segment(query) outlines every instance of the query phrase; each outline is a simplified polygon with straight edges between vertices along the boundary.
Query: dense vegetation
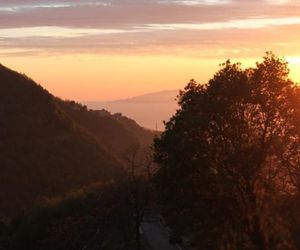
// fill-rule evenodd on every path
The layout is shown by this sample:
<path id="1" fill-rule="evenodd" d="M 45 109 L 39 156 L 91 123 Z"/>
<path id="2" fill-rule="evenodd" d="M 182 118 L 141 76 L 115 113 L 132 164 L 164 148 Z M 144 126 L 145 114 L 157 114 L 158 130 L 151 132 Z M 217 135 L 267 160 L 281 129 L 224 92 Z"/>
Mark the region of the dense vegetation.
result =
<path id="1" fill-rule="evenodd" d="M 153 133 L 140 127 L 133 121 L 120 115 L 112 115 L 104 111 L 89 111 L 86 107 L 71 101 L 63 101 L 53 96 L 26 76 L 19 74 L 0 65 L 0 172 L 0 220 L 14 216 L 46 198 L 60 196 L 96 182 L 108 182 L 114 178 L 121 168 L 122 154 L 131 144 L 139 144 L 143 145 L 150 144 L 153 138 Z"/>
<path id="2" fill-rule="evenodd" d="M 300 167 L 300 88 L 288 78 L 289 72 L 287 62 L 267 52 L 262 63 L 257 63 L 255 68 L 242 69 L 240 64 L 233 64 L 228 60 L 207 84 L 197 84 L 193 79 L 180 94 L 178 100 L 180 108 L 166 125 L 166 130 L 155 142 L 155 160 L 161 165 L 156 178 L 160 191 L 161 199 L 164 205 L 164 214 L 171 225 L 182 234 L 189 238 L 192 245 L 197 249 L 255 249 L 259 250 L 274 249 L 300 249 L 299 238 L 300 205 L 299 201 Z"/>
<path id="3" fill-rule="evenodd" d="M 34 249 L 47 250 L 59 250 L 98 249 L 135 249 L 134 229 L 135 230 L 130 206 L 127 199 L 126 192 L 123 185 L 104 184 L 84 189 L 68 195 L 61 199 L 52 199 L 47 201 L 24 214 L 16 217 L 8 224 L 4 224 L 0 225 L 0 250 L 30 250 Z"/>
<path id="4" fill-rule="evenodd" d="M 117 158 L 122 160 L 124 152 L 133 145 L 139 145 L 143 146 L 152 144 L 154 133 L 141 127 L 134 121 L 120 114 L 111 115 L 107 110 L 89 110 L 88 112 L 86 107 L 72 101 L 62 101 L 58 100 L 59 105 L 63 110 L 76 124 L 82 130 L 91 137 L 95 139 L 98 143 L 105 146 L 107 150 L 117 156 Z"/>
<path id="5" fill-rule="evenodd" d="M 207 84 L 199 84 L 192 79 L 178 97 L 179 108 L 174 116 L 167 122 L 165 131 L 154 139 L 154 160 L 158 165 L 152 165 L 152 155 L 142 147 L 151 144 L 154 133 L 140 127 L 133 121 L 119 114 L 112 115 L 105 110 L 93 111 L 73 101 L 63 101 L 54 97 L 31 80 L 4 67 L 0 68 L 0 123 L 0 191 L 0 207 L 4 222 L 0 224 L 0 249 L 18 250 L 23 249 L 146 249 L 139 232 L 139 226 L 147 211 L 157 215 L 161 212 L 166 222 L 171 228 L 176 241 L 182 236 L 186 249 L 221 250 L 277 250 L 300 249 L 300 87 L 289 79 L 288 63 L 269 52 L 254 68 L 243 69 L 240 64 L 227 61 Z M 160 199 L 161 204 L 156 204 L 156 194 Z M 157 188 L 155 193 L 153 187 L 154 182 Z"/>

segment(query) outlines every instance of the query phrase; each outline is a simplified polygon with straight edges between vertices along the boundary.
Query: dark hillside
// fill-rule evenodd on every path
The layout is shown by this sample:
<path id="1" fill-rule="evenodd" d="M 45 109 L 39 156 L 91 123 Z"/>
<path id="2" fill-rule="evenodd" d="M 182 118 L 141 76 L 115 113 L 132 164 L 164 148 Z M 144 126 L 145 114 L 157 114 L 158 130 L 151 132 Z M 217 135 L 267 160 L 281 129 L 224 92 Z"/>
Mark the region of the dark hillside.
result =
<path id="1" fill-rule="evenodd" d="M 110 152 L 114 152 L 116 156 L 122 160 L 123 154 L 131 145 L 138 144 L 141 146 L 146 146 L 151 144 L 155 133 L 149 130 L 147 130 L 141 127 L 134 121 L 120 114 L 111 114 L 107 111 L 103 110 L 89 110 L 84 106 L 73 101 L 65 101 L 65 102 L 58 100 L 59 105 L 70 118 L 87 134 L 88 134 L 97 140 L 100 144 L 105 146 Z"/>
<path id="2" fill-rule="evenodd" d="M 55 98 L 40 86 L 27 77 L 0 65 L 0 172 L 0 215 L 12 215 L 29 207 L 43 197 L 50 197 L 57 196 L 96 182 L 108 181 L 113 177 L 120 165 L 118 159 L 120 155 L 130 144 L 139 142 L 137 136 L 125 128 L 122 124 L 112 117 L 102 117 L 95 112 L 86 110 L 82 105 L 73 105 L 73 102 L 64 102 Z M 149 131 L 149 139 L 153 136 Z"/>

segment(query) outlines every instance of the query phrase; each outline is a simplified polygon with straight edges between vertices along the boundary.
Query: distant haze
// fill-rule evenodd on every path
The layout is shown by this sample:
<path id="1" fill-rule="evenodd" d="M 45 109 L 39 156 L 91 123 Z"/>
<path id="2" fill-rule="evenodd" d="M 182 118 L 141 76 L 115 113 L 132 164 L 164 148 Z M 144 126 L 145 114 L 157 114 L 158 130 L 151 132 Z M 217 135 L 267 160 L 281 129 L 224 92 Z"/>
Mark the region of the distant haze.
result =
<path id="1" fill-rule="evenodd" d="M 157 130 L 163 130 L 164 126 L 163 121 L 168 121 L 171 117 L 176 111 L 177 107 L 177 103 L 175 99 L 179 92 L 179 90 L 167 90 L 169 91 L 164 91 L 137 96 L 132 98 L 107 102 L 98 101 L 90 102 L 83 102 L 91 109 L 98 110 L 105 109 L 112 113 L 121 113 L 130 118 L 134 119 L 137 123 L 146 128 Z"/>

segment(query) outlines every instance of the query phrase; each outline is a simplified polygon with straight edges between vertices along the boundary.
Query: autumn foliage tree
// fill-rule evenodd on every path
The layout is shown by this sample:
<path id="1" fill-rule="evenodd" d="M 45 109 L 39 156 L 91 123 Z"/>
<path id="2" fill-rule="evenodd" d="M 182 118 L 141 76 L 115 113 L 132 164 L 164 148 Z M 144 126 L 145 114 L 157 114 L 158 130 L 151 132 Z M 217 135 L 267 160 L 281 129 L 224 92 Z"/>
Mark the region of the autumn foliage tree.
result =
<path id="1" fill-rule="evenodd" d="M 192 79 L 178 97 L 180 108 L 166 125 L 166 130 L 155 142 L 155 160 L 161 166 L 156 178 L 161 194 L 161 198 L 167 215 L 173 215 L 173 226 L 179 228 L 182 232 L 194 238 L 193 242 L 202 249 L 293 249 L 292 240 L 287 226 L 282 221 L 276 201 L 286 193 L 298 192 L 300 148 L 299 140 L 300 132 L 300 97 L 299 88 L 288 78 L 289 72 L 287 62 L 268 52 L 261 62 L 256 64 L 255 68 L 242 69 L 240 64 L 227 61 L 207 84 L 199 84 Z"/>

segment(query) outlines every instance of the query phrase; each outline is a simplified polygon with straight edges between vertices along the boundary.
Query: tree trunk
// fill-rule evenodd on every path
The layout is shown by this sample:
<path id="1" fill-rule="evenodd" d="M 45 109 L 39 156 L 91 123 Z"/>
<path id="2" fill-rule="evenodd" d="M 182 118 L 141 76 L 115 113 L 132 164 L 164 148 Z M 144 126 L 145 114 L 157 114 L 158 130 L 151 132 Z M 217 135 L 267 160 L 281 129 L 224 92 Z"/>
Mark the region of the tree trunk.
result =
<path id="1" fill-rule="evenodd" d="M 140 221 L 139 216 L 136 216 L 136 249 L 138 250 L 142 250 L 141 244 L 140 229 Z"/>
<path id="2" fill-rule="evenodd" d="M 261 230 L 260 224 L 260 220 L 258 215 L 255 215 L 253 219 L 253 225 L 252 240 L 254 244 L 255 245 L 257 250 L 266 250 L 267 248 L 267 246 L 264 237 L 263 232 Z"/>

